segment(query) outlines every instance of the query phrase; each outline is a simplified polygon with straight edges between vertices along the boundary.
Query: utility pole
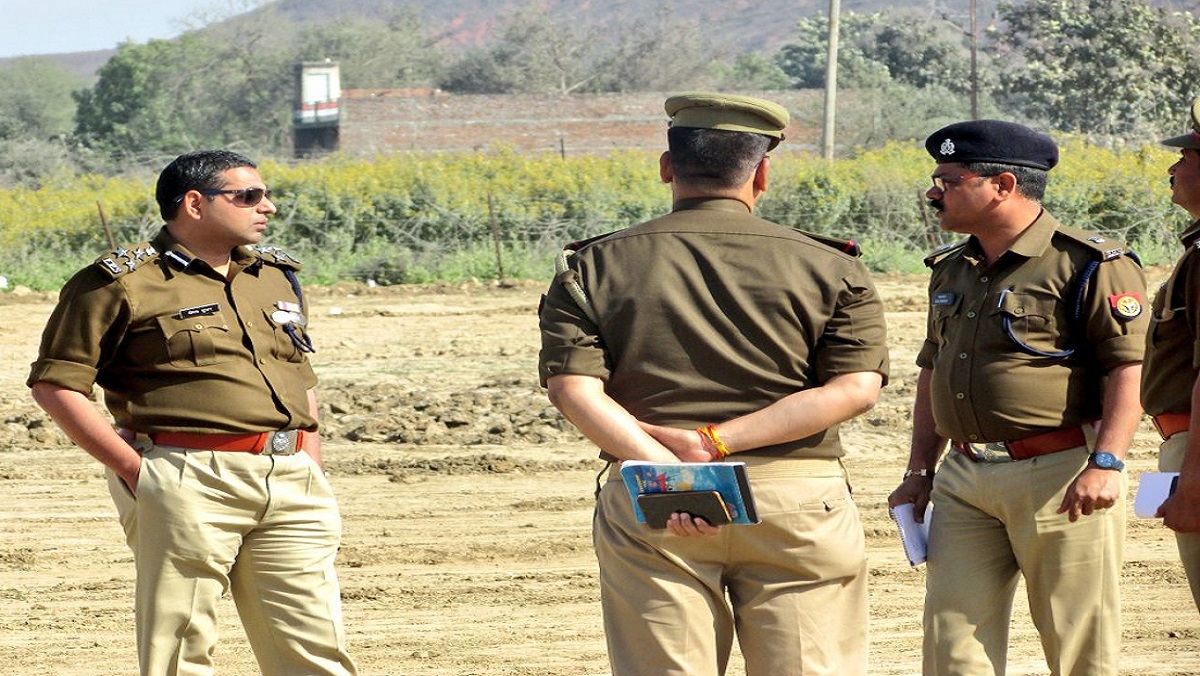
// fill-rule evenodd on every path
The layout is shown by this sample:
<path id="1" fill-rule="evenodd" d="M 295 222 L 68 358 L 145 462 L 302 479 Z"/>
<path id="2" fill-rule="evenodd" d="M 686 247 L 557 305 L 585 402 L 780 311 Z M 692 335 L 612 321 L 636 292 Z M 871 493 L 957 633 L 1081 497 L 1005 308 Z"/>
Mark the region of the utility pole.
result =
<path id="1" fill-rule="evenodd" d="M 978 38 L 977 15 L 977 0 L 970 0 L 970 69 L 971 82 L 970 97 L 971 115 L 973 120 L 979 119 L 978 102 L 978 88 L 977 49 Z"/>
<path id="2" fill-rule="evenodd" d="M 823 142 L 823 156 L 826 161 L 831 161 L 834 155 L 836 106 L 838 41 L 840 18 L 840 0 L 830 0 L 829 11 L 828 46 L 825 91 L 825 100 Z"/>
<path id="3" fill-rule="evenodd" d="M 944 11 L 940 13 L 941 19 L 954 26 L 969 38 L 970 62 L 970 85 L 969 100 L 972 119 L 979 119 L 978 101 L 979 93 L 978 62 L 978 37 L 977 0 L 969 0 L 969 18 L 965 27 L 960 21 L 956 13 L 953 20 L 949 13 Z M 931 10 L 941 5 L 931 0 Z"/>

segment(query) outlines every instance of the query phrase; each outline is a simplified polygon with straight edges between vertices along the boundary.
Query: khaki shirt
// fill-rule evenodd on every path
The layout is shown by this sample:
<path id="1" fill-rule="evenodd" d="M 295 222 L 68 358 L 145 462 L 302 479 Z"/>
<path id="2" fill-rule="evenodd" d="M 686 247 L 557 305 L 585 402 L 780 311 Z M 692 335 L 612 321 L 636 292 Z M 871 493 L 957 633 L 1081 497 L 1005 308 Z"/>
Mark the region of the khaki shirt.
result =
<path id="1" fill-rule="evenodd" d="M 1149 313 L 1144 310 L 1145 277 L 1141 269 L 1118 242 L 1060 224 L 1045 211 L 994 264 L 984 266 L 982 252 L 974 238 L 929 261 L 933 269 L 929 289 L 930 305 L 926 339 L 916 361 L 920 367 L 932 369 L 931 400 L 938 435 L 955 440 L 977 442 L 1014 440 L 1061 427 L 1086 423 L 1102 417 L 1103 376 L 1116 366 L 1141 361 Z M 1092 263 L 1097 263 L 1080 305 L 1075 301 L 1080 273 Z M 1045 356 L 1075 350 L 1068 356 Z M 1078 306 L 1079 318 L 1071 316 Z"/>
<path id="2" fill-rule="evenodd" d="M 539 310 L 542 339 L 539 368 L 542 383 L 555 374 L 591 375 L 605 380 L 606 392 L 641 421 L 681 428 L 722 422 L 757 410 L 797 391 L 820 386 L 835 375 L 872 370 L 887 376 L 888 357 L 882 304 L 864 266 L 855 258 L 802 234 L 753 216 L 740 200 L 700 199 L 677 203 L 674 213 L 589 243 L 574 255 L 568 276 L 577 276 L 597 313 L 599 326 L 592 322 L 560 284 L 551 284 Z M 842 455 L 836 427 L 804 440 L 755 450 L 753 454 L 788 454 L 829 457 Z"/>
<path id="3" fill-rule="evenodd" d="M 1143 406 L 1147 414 L 1178 413 L 1190 414 L 1193 386 L 1200 372 L 1200 220 L 1183 232 L 1181 239 L 1185 249 L 1168 279 L 1158 291 L 1154 299 L 1150 327 L 1147 335 L 1145 359 L 1143 365 L 1141 394 Z"/>
<path id="4" fill-rule="evenodd" d="M 310 414 L 307 393 L 317 382 L 309 362 L 272 315 L 282 305 L 300 303 L 283 270 L 298 267 L 286 254 L 242 248 L 235 250 L 228 281 L 182 247 L 164 228 L 152 242 L 130 251 L 119 249 L 79 272 L 66 284 L 44 331 L 37 360 L 32 365 L 28 383 L 45 382 L 90 395 L 94 382 L 103 387 L 106 405 L 119 426 L 140 432 L 257 432 L 276 429 L 316 430 L 317 422 Z"/>

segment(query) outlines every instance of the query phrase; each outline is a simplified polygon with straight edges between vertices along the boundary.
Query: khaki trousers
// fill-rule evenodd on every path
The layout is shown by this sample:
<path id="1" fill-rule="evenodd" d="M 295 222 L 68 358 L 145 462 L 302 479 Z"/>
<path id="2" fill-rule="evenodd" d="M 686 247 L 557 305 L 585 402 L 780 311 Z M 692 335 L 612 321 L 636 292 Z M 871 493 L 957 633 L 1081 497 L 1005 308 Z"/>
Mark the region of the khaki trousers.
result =
<path id="1" fill-rule="evenodd" d="M 594 518 L 594 543 L 600 567 L 602 608 L 610 662 L 613 676 L 704 676 L 725 673 L 736 633 L 748 676 L 859 676 L 866 673 L 867 637 L 867 597 L 864 534 L 841 464 L 836 461 L 798 461 L 818 463 L 827 477 L 763 476 L 789 473 L 786 460 L 774 460 L 771 467 L 750 467 L 751 484 L 762 524 L 727 526 L 716 536 L 678 537 L 636 522 L 630 496 L 620 480 L 608 480 L 600 490 Z"/>
<path id="2" fill-rule="evenodd" d="M 932 495 L 934 507 L 930 531 L 925 612 L 924 673 L 928 676 L 1000 676 L 1006 673 L 1006 654 L 1012 604 L 1019 576 L 1024 576 L 1032 619 L 1038 631 L 1050 673 L 1055 676 L 1115 676 L 1121 643 L 1119 581 L 1125 526 L 1125 489 L 1116 505 L 1070 522 L 1066 514 L 1056 514 L 1067 487 L 1088 463 L 1088 448 L 1082 447 L 1026 460 L 1001 463 L 977 463 L 953 451 L 936 474 Z"/>
<path id="3" fill-rule="evenodd" d="M 230 592 L 262 674 L 276 676 L 355 674 L 357 670 L 345 647 L 339 588 L 333 564 L 341 536 L 341 521 L 328 480 L 308 455 L 273 456 L 147 446 L 138 480 L 136 499 L 115 474 L 108 472 L 109 486 L 136 563 L 136 626 L 141 674 L 148 676 L 213 674 L 213 652 L 217 641 L 217 603 L 224 592 Z"/>
<path id="4" fill-rule="evenodd" d="M 1195 604 L 1200 610 L 1200 533 L 1174 533 L 1183 566 L 1185 570 Z M 1173 435 L 1160 445 L 1158 462 L 1159 470 L 1165 472 L 1177 472 L 1181 470 L 1187 449 L 1189 432 L 1182 432 Z"/>

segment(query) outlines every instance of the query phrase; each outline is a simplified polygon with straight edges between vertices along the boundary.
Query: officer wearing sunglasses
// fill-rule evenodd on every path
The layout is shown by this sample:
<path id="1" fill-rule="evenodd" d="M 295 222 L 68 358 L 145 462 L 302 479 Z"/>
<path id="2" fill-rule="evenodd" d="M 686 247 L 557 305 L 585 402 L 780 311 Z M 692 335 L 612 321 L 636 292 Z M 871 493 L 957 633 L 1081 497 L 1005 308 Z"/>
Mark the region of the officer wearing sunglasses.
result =
<path id="1" fill-rule="evenodd" d="M 135 616 L 141 674 L 211 673 L 217 636 L 217 604 L 225 589 L 231 592 L 262 674 L 356 674 L 356 667 L 346 648 L 334 560 L 341 538 L 341 520 L 330 485 L 322 471 L 315 375 L 306 355 L 312 351 L 294 257 L 262 243 L 276 207 L 253 161 L 224 150 L 203 150 L 179 156 L 160 173 L 155 194 L 165 226 L 151 241 L 109 252 L 71 278 L 49 320 L 28 381 L 35 399 L 76 443 L 106 466 L 109 487 L 137 565 Z M 88 399 L 95 384 L 100 384 L 115 426 Z"/>
<path id="2" fill-rule="evenodd" d="M 270 200 L 271 194 L 269 189 L 257 187 L 235 189 L 200 189 L 195 192 L 205 196 L 230 195 L 232 203 L 239 207 L 248 208 L 256 207 L 264 198 Z M 182 201 L 187 194 L 175 198 L 177 203 Z"/>

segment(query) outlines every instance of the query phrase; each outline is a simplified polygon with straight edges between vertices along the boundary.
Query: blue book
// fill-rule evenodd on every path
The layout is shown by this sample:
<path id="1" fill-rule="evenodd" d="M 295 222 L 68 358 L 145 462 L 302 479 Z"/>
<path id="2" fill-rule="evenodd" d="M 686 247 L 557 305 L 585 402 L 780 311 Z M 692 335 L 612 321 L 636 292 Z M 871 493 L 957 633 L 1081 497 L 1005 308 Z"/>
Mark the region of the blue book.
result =
<path id="1" fill-rule="evenodd" d="M 621 465 L 620 473 L 631 498 L 636 517 L 639 522 L 646 522 L 646 517 L 638 503 L 637 496 L 645 494 L 693 491 L 718 491 L 729 513 L 731 524 L 749 525 L 760 522 L 748 481 L 744 462 L 666 463 L 642 461 L 623 461 Z"/>

